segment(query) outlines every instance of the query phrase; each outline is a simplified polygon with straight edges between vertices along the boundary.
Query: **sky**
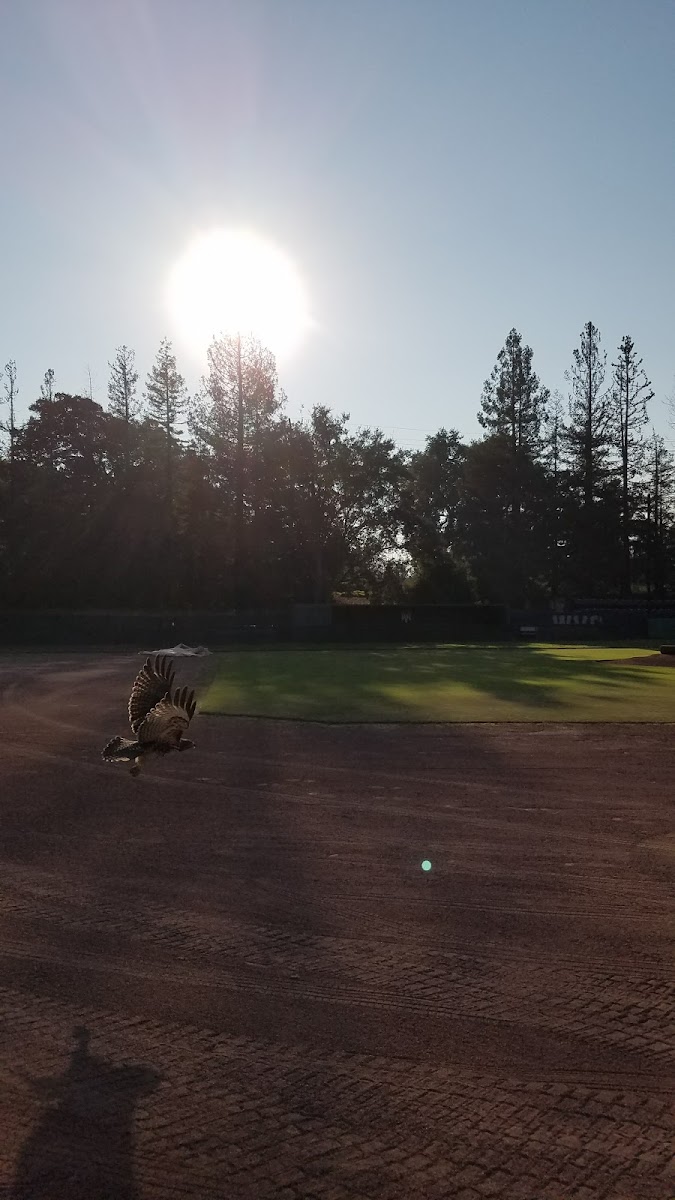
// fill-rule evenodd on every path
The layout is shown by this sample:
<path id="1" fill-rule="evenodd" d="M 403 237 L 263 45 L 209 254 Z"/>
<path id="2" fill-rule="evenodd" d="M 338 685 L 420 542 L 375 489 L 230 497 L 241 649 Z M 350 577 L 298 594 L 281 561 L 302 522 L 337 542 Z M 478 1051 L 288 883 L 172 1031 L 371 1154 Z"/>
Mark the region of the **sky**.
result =
<path id="1" fill-rule="evenodd" d="M 46 368 L 54 368 L 56 390 L 87 393 L 106 405 L 108 364 L 121 342 L 134 347 L 142 383 L 163 335 L 171 336 L 191 391 L 205 368 L 171 322 L 166 301 L 168 272 L 193 236 L 210 228 L 248 228 L 282 248 L 295 262 L 308 290 L 314 327 L 293 356 L 278 365 L 293 417 L 319 403 L 350 415 L 353 426 L 378 426 L 401 445 L 416 448 L 442 425 L 474 438 L 481 391 L 512 326 L 533 349 L 535 369 L 546 386 L 567 393 L 565 377 L 584 322 L 598 325 L 610 365 L 623 334 L 631 334 L 657 395 L 650 408 L 655 426 L 672 440 L 665 400 L 675 389 L 675 2 L 668 0 L 183 0 L 3 0 L 0 51 L 0 366 L 17 360 L 20 418 L 37 395 Z"/>

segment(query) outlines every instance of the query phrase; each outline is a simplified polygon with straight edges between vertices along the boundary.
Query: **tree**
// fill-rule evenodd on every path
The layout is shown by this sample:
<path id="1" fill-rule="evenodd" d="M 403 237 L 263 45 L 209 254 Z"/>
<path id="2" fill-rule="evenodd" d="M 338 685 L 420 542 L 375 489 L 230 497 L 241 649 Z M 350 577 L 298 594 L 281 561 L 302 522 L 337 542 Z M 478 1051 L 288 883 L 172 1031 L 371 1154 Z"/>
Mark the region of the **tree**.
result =
<path id="1" fill-rule="evenodd" d="M 465 448 L 457 431 L 441 429 L 438 433 L 427 438 L 425 449 L 412 456 L 401 498 L 401 512 L 403 533 L 412 568 L 412 579 L 409 590 L 409 598 L 420 602 L 439 602 L 466 601 L 474 598 L 474 584 L 459 544 L 459 513 L 465 462 Z"/>
<path id="2" fill-rule="evenodd" d="M 5 365 L 4 400 L 8 407 L 8 418 L 0 427 L 8 434 L 9 444 L 8 471 L 8 490 L 5 508 L 5 535 L 4 539 L 6 550 L 8 576 L 12 580 L 14 573 L 16 536 L 15 525 L 16 483 L 16 441 L 17 431 L 15 423 L 15 402 L 18 394 L 16 361 L 11 360 Z"/>
<path id="3" fill-rule="evenodd" d="M 606 354 L 601 349 L 600 333 L 590 320 L 582 329 L 580 345 L 573 353 L 573 365 L 566 377 L 571 386 L 569 401 L 569 421 L 565 435 L 571 483 L 579 498 L 580 506 L 573 550 L 577 565 L 577 584 L 590 596 L 599 580 L 613 574 L 608 558 L 608 538 L 613 541 L 611 526 L 611 497 L 607 486 L 611 471 L 609 462 L 612 449 L 614 412 L 610 391 L 603 390 L 606 368 Z M 602 514 L 598 507 L 603 501 Z"/>
<path id="4" fill-rule="evenodd" d="M 17 514 L 17 597 L 27 603 L 67 604 L 90 603 L 102 598 L 102 583 L 116 557 L 110 553 L 106 535 L 110 510 L 109 506 L 108 425 L 110 419 L 100 406 L 86 397 L 56 393 L 51 400 L 42 397 L 29 407 L 31 415 L 16 435 L 16 459 L 21 471 L 21 506 Z"/>
<path id="5" fill-rule="evenodd" d="M 264 487 L 265 458 L 262 453 L 263 443 L 285 398 L 279 389 L 274 356 L 255 339 L 236 336 L 215 338 L 208 349 L 208 372 L 202 382 L 201 394 L 194 406 L 190 418 L 190 428 L 197 444 L 206 447 L 215 458 L 226 490 L 230 490 L 234 509 L 232 529 L 232 565 L 235 607 L 241 607 L 246 598 L 246 577 L 249 572 L 251 546 L 247 545 L 246 530 L 259 507 L 261 491 Z"/>
<path id="6" fill-rule="evenodd" d="M 538 593 L 541 584 L 534 581 L 545 571 L 544 524 L 546 517 L 543 499 L 545 476 L 542 463 L 544 445 L 543 430 L 550 393 L 541 384 L 532 367 L 532 349 L 522 345 L 522 336 L 512 328 L 490 377 L 483 388 L 479 421 L 488 432 L 485 454 L 475 451 L 471 454 L 471 484 L 468 495 L 473 494 L 474 511 L 499 511 L 501 547 L 493 545 L 493 567 L 484 567 L 489 577 L 503 554 L 508 567 L 504 576 L 507 597 L 512 604 L 526 603 Z M 491 461 L 495 470 L 494 480 L 480 478 L 481 470 Z M 490 530 L 486 529 L 486 547 L 491 543 Z M 492 484 L 495 495 L 487 499 Z"/>
<path id="7" fill-rule="evenodd" d="M 545 466 L 526 455 L 517 458 L 507 437 L 499 434 L 494 434 L 466 447 L 458 520 L 458 540 L 476 582 L 480 598 L 495 602 L 505 602 L 517 607 L 540 603 L 547 590 L 547 538 L 549 534 L 547 479 Z M 514 522 L 513 497 L 517 489 L 520 496 L 520 511 Z"/>
<path id="8" fill-rule="evenodd" d="M 274 447 L 271 501 L 276 512 L 274 537 L 268 536 L 274 513 L 261 514 L 261 528 L 265 530 L 266 562 L 270 564 L 272 546 L 278 561 L 279 592 L 289 599 L 329 602 L 335 591 L 379 593 L 388 563 L 400 556 L 401 492 L 405 477 L 404 456 L 379 430 L 361 429 L 351 435 L 346 414 L 337 417 L 324 406 L 316 406 L 304 423 L 280 422 L 270 433 Z"/>
<path id="9" fill-rule="evenodd" d="M 5 381 L 4 385 L 5 397 L 4 401 L 8 406 L 8 419 L 1 427 L 7 432 L 9 439 L 10 488 L 13 484 L 16 433 L 15 418 L 15 402 L 18 394 L 16 361 L 10 360 L 5 366 Z"/>
<path id="10" fill-rule="evenodd" d="M 648 447 L 647 477 L 645 509 L 646 525 L 645 567 L 647 591 L 650 595 L 653 589 L 659 597 L 663 599 L 668 583 L 669 565 L 672 561 L 673 523 L 673 503 L 675 488 L 675 458 L 666 448 L 663 438 L 654 431 Z"/>
<path id="11" fill-rule="evenodd" d="M 623 588 L 625 596 L 631 594 L 631 525 L 636 505 L 636 500 L 633 487 L 635 478 L 642 466 L 644 446 L 642 432 L 648 420 L 646 406 L 654 394 L 642 365 L 642 359 L 638 359 L 632 339 L 626 334 L 620 343 L 618 361 L 612 365 L 614 370 L 612 393 L 615 410 L 616 428 L 621 465 L 621 523 L 623 554 Z"/>
<path id="12" fill-rule="evenodd" d="M 532 366 L 533 353 L 530 347 L 522 345 L 522 336 L 514 327 L 508 334 L 504 348 L 499 352 L 496 364 L 489 379 L 484 384 L 478 421 L 491 434 L 496 434 L 507 438 L 514 454 L 525 452 L 535 459 L 540 454 L 542 423 L 545 417 L 549 394 L 547 389 L 543 388 Z"/>
<path id="13" fill-rule="evenodd" d="M 581 346 L 573 351 L 573 365 L 566 377 L 572 388 L 569 400 L 570 423 L 565 432 L 573 471 L 580 483 L 585 507 L 590 508 L 597 498 L 599 487 L 606 474 L 606 462 L 610 452 L 613 414 L 609 392 L 603 390 L 606 367 L 606 353 L 600 349 L 601 338 L 598 330 L 589 320 L 581 332 Z"/>
<path id="14" fill-rule="evenodd" d="M 135 352 L 124 344 L 117 348 L 114 360 L 109 363 L 110 371 L 110 377 L 108 385 L 109 411 L 115 416 L 128 423 L 138 415 L 140 405 L 136 398 L 136 386 L 139 375 L 135 369 Z"/>
<path id="15" fill-rule="evenodd" d="M 174 503 L 174 461 L 176 454 L 177 430 L 177 421 L 187 404 L 185 381 L 178 371 L 171 341 L 165 337 L 161 343 L 153 366 L 147 378 L 145 393 L 150 420 L 162 427 L 165 435 L 166 475 L 165 494 L 168 523 L 172 523 Z"/>
<path id="16" fill-rule="evenodd" d="M 548 535 L 550 562 L 550 590 L 552 599 L 556 599 L 560 592 L 562 577 L 561 561 L 566 557 L 567 542 L 564 523 L 566 492 L 565 484 L 567 474 L 564 468 L 564 444 L 565 432 L 563 400 L 560 392 L 556 391 L 553 395 L 548 414 L 545 447 L 545 456 L 551 500 L 548 521 Z"/>
<path id="17" fill-rule="evenodd" d="M 136 389 L 138 374 L 135 368 L 135 352 L 124 344 L 117 348 L 114 360 L 110 364 L 110 377 L 108 385 L 109 411 L 112 415 L 124 422 L 124 467 L 125 479 L 128 474 L 130 455 L 131 421 L 138 415 L 140 406 L 136 398 Z"/>
<path id="18" fill-rule="evenodd" d="M 54 382 L 55 374 L 53 368 L 49 368 L 45 373 L 43 381 L 40 388 L 40 399 L 51 401 L 53 399 L 54 391 Z"/>

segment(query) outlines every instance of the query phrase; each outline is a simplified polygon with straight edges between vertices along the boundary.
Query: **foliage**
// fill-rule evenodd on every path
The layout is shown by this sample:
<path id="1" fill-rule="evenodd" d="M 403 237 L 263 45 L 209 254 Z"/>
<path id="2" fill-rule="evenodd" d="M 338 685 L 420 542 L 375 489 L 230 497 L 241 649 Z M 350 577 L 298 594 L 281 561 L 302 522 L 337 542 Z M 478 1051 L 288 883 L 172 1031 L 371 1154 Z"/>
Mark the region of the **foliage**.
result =
<path id="1" fill-rule="evenodd" d="M 512 328 L 483 391 L 479 416 L 485 435 L 467 444 L 456 429 L 440 428 L 419 452 L 405 453 L 378 429 L 351 429 L 348 417 L 317 403 L 303 418 L 290 418 L 272 354 L 253 339 L 218 338 L 209 348 L 206 373 L 190 407 L 171 343 L 164 339 L 145 384 L 146 410 L 136 400 L 137 375 L 133 350 L 120 345 L 111 364 L 107 411 L 89 397 L 53 391 L 54 373 L 50 369 L 23 425 L 16 425 L 17 366 L 9 361 L 4 371 L 5 434 L 0 451 L 0 603 L 26 606 L 263 607 L 360 595 L 373 601 L 435 603 L 486 601 L 539 606 L 555 600 L 619 595 L 628 588 L 666 600 L 675 585 L 675 468 L 662 438 L 646 436 L 645 421 L 651 390 L 631 338 L 623 338 L 609 389 L 604 389 L 605 361 L 597 328 L 588 322 L 573 357 L 568 414 L 558 393 L 551 397 L 532 369 L 533 352 Z"/>
<path id="2" fill-rule="evenodd" d="M 541 384 L 532 367 L 533 352 L 530 347 L 522 345 L 522 337 L 514 327 L 508 334 L 505 345 L 498 355 L 497 362 L 490 377 L 484 384 L 478 421 L 491 434 L 495 434 L 507 439 L 514 455 L 525 453 L 535 459 L 541 451 L 542 425 L 545 419 L 549 393 Z"/>
<path id="3" fill-rule="evenodd" d="M 138 378 L 138 373 L 135 368 L 135 352 L 124 344 L 117 349 L 113 362 L 109 364 L 110 368 L 110 377 L 108 386 L 109 412 L 128 423 L 138 414 L 140 406 L 136 398 L 136 386 Z"/>
<path id="4" fill-rule="evenodd" d="M 623 589 L 625 594 L 630 595 L 632 582 L 630 537 L 634 516 L 639 505 L 640 491 L 636 484 L 644 469 L 644 449 L 643 430 L 647 423 L 647 404 L 654 394 L 642 366 L 642 359 L 638 359 L 632 339 L 625 335 L 620 344 L 618 360 L 612 365 L 614 370 L 612 396 L 615 409 L 615 426 L 621 473 L 621 525 L 623 556 Z"/>

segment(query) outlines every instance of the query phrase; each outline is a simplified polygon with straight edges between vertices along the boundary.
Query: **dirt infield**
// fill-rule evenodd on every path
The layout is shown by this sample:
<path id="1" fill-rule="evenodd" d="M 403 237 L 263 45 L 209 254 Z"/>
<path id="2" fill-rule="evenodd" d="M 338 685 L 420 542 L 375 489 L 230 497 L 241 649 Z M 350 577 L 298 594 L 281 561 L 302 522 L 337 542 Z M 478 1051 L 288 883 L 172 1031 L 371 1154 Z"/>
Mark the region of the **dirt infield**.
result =
<path id="1" fill-rule="evenodd" d="M 675 736 L 668 727 L 575 725 L 338 726 L 196 717 L 195 751 L 155 764 L 138 780 L 98 759 L 104 740 L 124 729 L 124 708 L 138 656 L 1 656 L 2 733 L 0 803 L 0 1197 L 18 1200 L 475 1200 L 668 1200 L 675 1192 L 672 1121 L 675 1068 L 672 833 Z M 181 680 L 204 667 L 177 662 Z"/>
<path id="2" fill-rule="evenodd" d="M 614 662 L 618 665 L 639 665 L 645 667 L 663 667 L 670 668 L 675 667 L 675 655 L 664 654 L 657 652 L 651 655 L 644 655 L 628 658 L 609 660 L 604 660 Z"/>

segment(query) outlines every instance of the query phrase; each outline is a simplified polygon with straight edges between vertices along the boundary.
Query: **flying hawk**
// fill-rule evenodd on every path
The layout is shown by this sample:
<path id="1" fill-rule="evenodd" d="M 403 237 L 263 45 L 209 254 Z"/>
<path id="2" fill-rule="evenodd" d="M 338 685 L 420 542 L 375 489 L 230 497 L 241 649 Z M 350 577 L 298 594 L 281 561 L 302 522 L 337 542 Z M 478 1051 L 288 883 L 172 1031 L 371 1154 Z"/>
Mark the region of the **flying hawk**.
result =
<path id="1" fill-rule="evenodd" d="M 183 751 L 194 746 L 192 741 L 181 736 L 187 729 L 196 709 L 195 692 L 185 687 L 172 691 L 175 672 L 167 657 L 157 656 L 154 661 L 149 657 L 134 681 L 128 705 L 129 720 L 134 739 L 115 737 L 103 749 L 102 756 L 105 761 L 120 762 L 133 762 L 129 772 L 136 777 L 140 773 L 141 761 L 149 754 L 165 754 L 174 750 Z"/>

